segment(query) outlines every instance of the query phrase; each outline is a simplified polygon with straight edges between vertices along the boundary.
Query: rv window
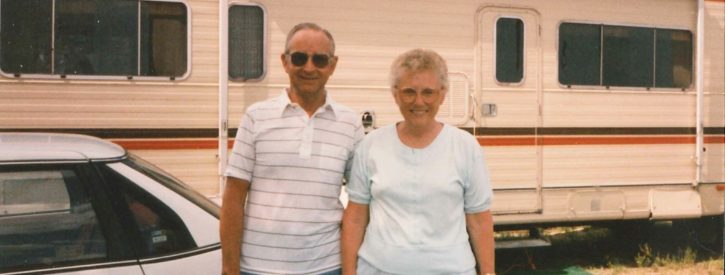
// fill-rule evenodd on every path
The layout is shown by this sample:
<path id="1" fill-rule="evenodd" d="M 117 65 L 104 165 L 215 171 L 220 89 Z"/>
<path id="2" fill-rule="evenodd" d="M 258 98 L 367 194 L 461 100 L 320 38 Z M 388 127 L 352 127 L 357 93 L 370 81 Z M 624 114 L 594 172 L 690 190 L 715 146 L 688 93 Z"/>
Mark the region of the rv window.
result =
<path id="1" fill-rule="evenodd" d="M 692 34 L 688 31 L 676 30 L 656 29 L 656 50 L 655 87 L 667 87 L 686 88 L 691 84 L 692 78 Z"/>
<path id="2" fill-rule="evenodd" d="M 230 79 L 244 81 L 250 79 L 258 79 L 263 77 L 264 73 L 264 13 L 261 7 L 250 5 L 235 5 L 229 8 L 229 54 L 228 59 Z"/>
<path id="3" fill-rule="evenodd" d="M 600 62 L 601 30 L 600 25 L 563 23 L 560 27 L 559 34 L 559 80 L 561 84 L 576 85 L 600 85 Z"/>
<path id="4" fill-rule="evenodd" d="M 183 3 L 173 2 L 82 0 L 60 0 L 52 1 L 34 0 L 24 1 L 0 0 L 0 34 L 0 40 L 4 46 L 0 48 L 0 64 L 3 72 L 13 74 L 84 75 L 101 76 L 154 76 L 177 77 L 184 75 L 187 70 L 187 9 Z"/>
<path id="5" fill-rule="evenodd" d="M 185 74 L 187 69 L 187 19 L 186 8 L 183 4 L 163 2 L 149 2 L 143 1 L 141 4 L 141 42 L 140 49 L 141 75 L 148 76 L 181 76 Z"/>
<path id="6" fill-rule="evenodd" d="M 692 82 L 692 35 L 690 31 L 652 28 L 570 23 L 561 23 L 559 31 L 559 82 L 564 85 L 587 85 L 658 88 L 687 88 Z"/>
<path id="7" fill-rule="evenodd" d="M 654 30 L 650 28 L 622 27 L 613 26 L 603 26 L 603 72 L 602 85 L 607 86 L 653 87 L 653 64 L 654 60 L 653 51 L 653 38 Z"/>
<path id="8" fill-rule="evenodd" d="M 0 69 L 4 72 L 23 74 L 49 74 L 51 70 L 51 41 L 52 25 L 51 18 L 52 8 L 46 0 L 28 0 L 22 1 L 2 0 L 0 4 Z"/>
<path id="9" fill-rule="evenodd" d="M 496 78 L 499 82 L 510 83 L 516 83 L 521 82 L 523 75 L 523 43 L 524 35 L 523 20 L 512 18 L 501 18 L 497 20 L 496 29 Z"/>
<path id="10" fill-rule="evenodd" d="M 137 10 L 137 3 L 126 1 L 115 1 L 106 3 L 88 0 L 63 0 L 56 2 L 55 11 L 55 43 L 54 74 L 67 75 L 134 75 L 137 67 L 137 20 L 128 20 L 128 18 L 136 18 Z"/>

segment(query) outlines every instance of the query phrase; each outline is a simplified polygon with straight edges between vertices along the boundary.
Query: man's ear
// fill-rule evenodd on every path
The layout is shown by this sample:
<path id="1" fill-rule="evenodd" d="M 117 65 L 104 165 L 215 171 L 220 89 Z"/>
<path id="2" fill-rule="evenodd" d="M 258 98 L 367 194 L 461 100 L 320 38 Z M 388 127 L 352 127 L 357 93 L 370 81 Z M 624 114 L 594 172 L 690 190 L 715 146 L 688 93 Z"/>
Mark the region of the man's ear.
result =
<path id="1" fill-rule="evenodd" d="M 332 58 L 332 62 L 331 62 L 329 70 L 330 70 L 330 74 L 331 76 L 334 72 L 337 64 L 338 58 L 339 60 L 338 56 L 333 56 Z"/>
<path id="2" fill-rule="evenodd" d="M 285 54 L 284 53 L 280 55 L 280 59 L 282 63 L 282 64 L 285 68 L 287 65 L 287 59 Z"/>

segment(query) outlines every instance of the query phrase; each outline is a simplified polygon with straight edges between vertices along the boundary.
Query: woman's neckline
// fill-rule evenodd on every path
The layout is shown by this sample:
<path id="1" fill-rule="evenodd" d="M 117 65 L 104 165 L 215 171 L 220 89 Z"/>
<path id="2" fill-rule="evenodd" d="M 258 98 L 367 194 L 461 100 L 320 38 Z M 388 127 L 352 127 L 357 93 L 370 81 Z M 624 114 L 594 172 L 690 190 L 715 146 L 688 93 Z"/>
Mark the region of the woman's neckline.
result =
<path id="1" fill-rule="evenodd" d="M 414 149 L 424 149 L 428 147 L 435 142 L 435 141 L 441 134 L 444 128 L 445 127 L 443 123 L 437 122 L 432 130 L 429 130 L 421 135 L 412 134 L 408 131 L 405 131 L 404 127 L 403 122 L 399 122 L 394 125 L 395 129 L 396 136 L 398 140 L 403 146 L 408 147 Z"/>

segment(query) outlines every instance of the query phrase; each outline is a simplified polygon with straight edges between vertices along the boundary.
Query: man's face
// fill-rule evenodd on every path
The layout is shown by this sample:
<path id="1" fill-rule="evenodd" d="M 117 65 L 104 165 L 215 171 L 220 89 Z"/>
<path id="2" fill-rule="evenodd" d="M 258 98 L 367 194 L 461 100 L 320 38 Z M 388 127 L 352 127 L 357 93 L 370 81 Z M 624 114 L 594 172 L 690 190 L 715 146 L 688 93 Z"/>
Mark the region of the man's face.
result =
<path id="1" fill-rule="evenodd" d="M 326 82 L 333 73 L 335 69 L 337 57 L 330 57 L 331 44 L 327 37 L 323 32 L 309 29 L 303 29 L 294 34 L 289 43 L 288 54 L 283 54 L 281 57 L 283 65 L 289 77 L 292 91 L 302 96 L 322 93 Z M 330 58 L 325 66 L 320 66 L 323 56 Z M 299 64 L 303 59 L 306 54 L 307 57 L 303 64 Z"/>
<path id="2" fill-rule="evenodd" d="M 398 81 L 394 95 L 396 103 L 399 107 L 399 109 L 406 122 L 412 126 L 423 127 L 435 122 L 435 118 L 440 106 L 444 100 L 446 91 L 442 87 L 438 77 L 435 72 L 428 70 L 424 71 L 403 72 Z"/>

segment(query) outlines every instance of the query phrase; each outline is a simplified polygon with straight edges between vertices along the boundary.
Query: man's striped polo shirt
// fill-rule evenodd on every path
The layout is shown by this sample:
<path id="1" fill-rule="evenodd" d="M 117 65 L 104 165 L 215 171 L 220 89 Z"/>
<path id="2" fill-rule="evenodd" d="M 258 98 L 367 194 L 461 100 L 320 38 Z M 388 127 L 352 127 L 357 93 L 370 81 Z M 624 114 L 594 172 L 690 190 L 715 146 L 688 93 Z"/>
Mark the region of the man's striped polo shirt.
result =
<path id="1" fill-rule="evenodd" d="M 278 97 L 251 105 L 243 116 L 225 175 L 250 181 L 250 187 L 245 210 L 241 266 L 244 272 L 263 274 L 275 273 L 292 274 L 319 273 L 338 268 L 340 264 L 340 229 L 343 207 L 339 199 L 342 181 L 347 174 L 355 146 L 363 136 L 363 129 L 357 114 L 350 109 L 334 102 L 328 95 L 325 104 L 310 117 L 298 104 L 291 103 L 286 91 Z"/>

